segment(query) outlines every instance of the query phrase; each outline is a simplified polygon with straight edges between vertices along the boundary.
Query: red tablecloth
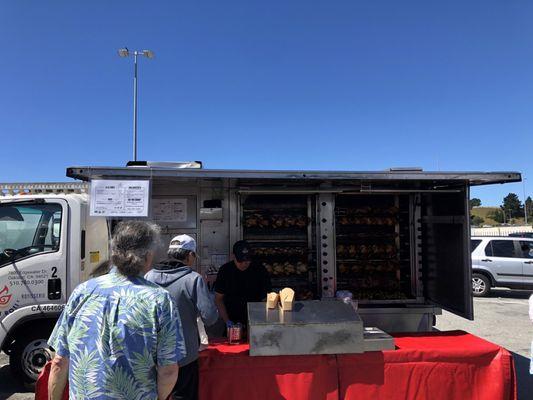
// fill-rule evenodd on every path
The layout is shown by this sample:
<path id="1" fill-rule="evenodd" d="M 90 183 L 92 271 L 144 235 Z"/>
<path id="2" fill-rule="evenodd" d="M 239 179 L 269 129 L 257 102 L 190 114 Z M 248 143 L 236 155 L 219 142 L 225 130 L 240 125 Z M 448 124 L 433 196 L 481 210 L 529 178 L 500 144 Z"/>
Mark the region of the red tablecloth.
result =
<path id="1" fill-rule="evenodd" d="M 395 335 L 396 351 L 372 352 L 359 355 L 337 355 L 339 377 L 340 399 L 424 399 L 439 400 L 460 399 L 485 400 L 496 399 L 509 400 L 516 399 L 516 380 L 512 356 L 507 350 L 480 338 L 461 331 L 451 332 Z"/>
<path id="2" fill-rule="evenodd" d="M 329 355 L 254 357 L 248 356 L 248 345 L 214 344 L 200 354 L 200 400 L 223 399 L 239 400 L 284 399 L 298 400 L 316 399 L 337 400 L 362 399 L 410 399 L 511 400 L 516 399 L 516 380 L 512 356 L 508 351 L 496 345 L 462 331 L 404 334 L 394 335 L 397 350 L 346 355 Z M 36 400 L 47 400 L 46 387 L 49 365 L 39 377 L 36 387 Z"/>
<path id="3" fill-rule="evenodd" d="M 214 344 L 200 355 L 200 400 L 227 398 L 232 400 L 249 399 L 410 399 L 511 400 L 516 399 L 516 380 L 512 356 L 503 348 L 462 331 L 446 332 L 403 334 L 395 335 L 396 350 L 366 353 L 357 355 L 250 357 L 248 353 L 248 345 L 233 346 L 225 344 Z"/>
<path id="4" fill-rule="evenodd" d="M 200 376 L 199 399 L 228 399 L 235 400 L 240 399 L 255 400 L 259 399 L 324 400 L 338 400 L 338 381 L 336 357 L 331 355 L 287 356 L 265 357 L 250 357 L 248 353 L 249 345 L 241 345 L 214 344 L 200 354 L 199 364 Z"/>
<path id="5" fill-rule="evenodd" d="M 51 362 L 46 363 L 37 380 L 35 387 L 35 400 L 48 400 L 48 379 L 50 372 Z M 69 400 L 68 387 L 68 382 L 64 391 L 62 400 Z"/>

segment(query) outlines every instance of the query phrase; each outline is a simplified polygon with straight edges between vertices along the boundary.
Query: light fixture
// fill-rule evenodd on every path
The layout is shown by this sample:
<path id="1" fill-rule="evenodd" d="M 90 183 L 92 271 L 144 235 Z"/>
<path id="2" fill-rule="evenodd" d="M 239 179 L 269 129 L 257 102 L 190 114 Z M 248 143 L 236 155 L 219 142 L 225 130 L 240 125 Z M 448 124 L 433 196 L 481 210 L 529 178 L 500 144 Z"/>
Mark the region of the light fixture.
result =
<path id="1" fill-rule="evenodd" d="M 143 50 L 143 55 L 150 59 L 153 59 L 154 57 L 155 56 L 153 51 L 149 50 Z"/>
<path id="2" fill-rule="evenodd" d="M 122 48 L 118 50 L 118 52 L 119 56 L 125 58 L 123 57 L 128 57 L 129 55 L 129 51 L 127 47 L 123 48 Z"/>

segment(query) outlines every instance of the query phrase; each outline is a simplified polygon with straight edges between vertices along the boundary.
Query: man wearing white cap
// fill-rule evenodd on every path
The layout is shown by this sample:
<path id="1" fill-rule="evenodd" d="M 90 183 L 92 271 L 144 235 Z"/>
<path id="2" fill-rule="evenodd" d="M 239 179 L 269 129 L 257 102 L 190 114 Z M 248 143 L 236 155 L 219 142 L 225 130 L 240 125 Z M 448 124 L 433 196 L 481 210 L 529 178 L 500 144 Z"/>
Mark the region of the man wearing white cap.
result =
<path id="1" fill-rule="evenodd" d="M 179 362 L 179 376 L 171 399 L 187 399 L 196 400 L 198 396 L 198 383 L 199 379 L 198 364 L 199 335 L 197 321 L 197 317 L 201 318 L 205 325 L 213 325 L 218 319 L 217 309 L 209 294 L 207 286 L 201 275 L 191 269 L 196 260 L 196 241 L 189 235 L 178 235 L 171 240 L 168 251 L 168 259 L 154 267 L 151 271 L 146 274 L 145 278 L 167 289 L 177 304 L 184 336 L 187 356 Z"/>

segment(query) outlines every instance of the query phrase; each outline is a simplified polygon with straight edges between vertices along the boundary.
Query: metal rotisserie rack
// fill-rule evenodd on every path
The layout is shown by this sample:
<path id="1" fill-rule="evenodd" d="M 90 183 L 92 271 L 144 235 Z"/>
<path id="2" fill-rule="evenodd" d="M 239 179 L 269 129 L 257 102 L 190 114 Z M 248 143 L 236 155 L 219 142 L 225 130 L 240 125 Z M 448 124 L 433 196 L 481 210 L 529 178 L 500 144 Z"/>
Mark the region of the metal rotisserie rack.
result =
<path id="1" fill-rule="evenodd" d="M 337 195 L 335 206 L 336 255 L 337 273 L 337 290 L 350 290 L 356 298 L 363 301 L 404 300 L 415 298 L 411 285 L 412 275 L 410 255 L 409 204 L 409 195 L 369 195 L 363 196 Z"/>
<path id="2" fill-rule="evenodd" d="M 263 265 L 270 275 L 273 288 L 278 289 L 285 287 L 290 287 L 294 289 L 298 300 L 307 300 L 317 298 L 317 284 L 316 255 L 314 237 L 314 228 L 315 224 L 313 199 L 307 195 L 250 195 L 243 201 L 242 210 L 242 236 L 254 247 L 255 261 Z"/>

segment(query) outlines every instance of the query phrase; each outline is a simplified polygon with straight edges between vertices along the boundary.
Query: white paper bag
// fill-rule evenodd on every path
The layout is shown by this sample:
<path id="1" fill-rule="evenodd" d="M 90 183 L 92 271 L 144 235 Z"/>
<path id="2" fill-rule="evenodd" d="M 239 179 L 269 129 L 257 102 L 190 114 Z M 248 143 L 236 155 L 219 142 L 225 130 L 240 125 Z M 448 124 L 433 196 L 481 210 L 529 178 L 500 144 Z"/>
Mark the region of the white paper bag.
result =
<path id="1" fill-rule="evenodd" d="M 209 344 L 208 340 L 208 336 L 205 329 L 203 322 L 200 317 L 197 317 L 197 323 L 199 335 L 200 340 L 199 351 L 205 350 Z"/>

